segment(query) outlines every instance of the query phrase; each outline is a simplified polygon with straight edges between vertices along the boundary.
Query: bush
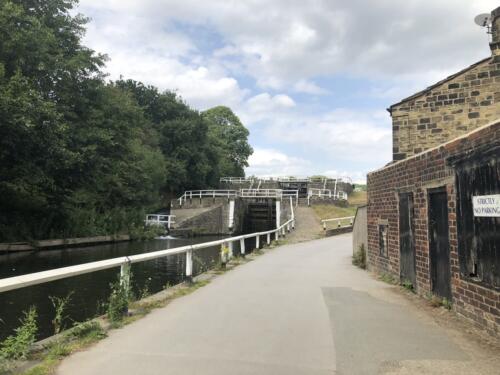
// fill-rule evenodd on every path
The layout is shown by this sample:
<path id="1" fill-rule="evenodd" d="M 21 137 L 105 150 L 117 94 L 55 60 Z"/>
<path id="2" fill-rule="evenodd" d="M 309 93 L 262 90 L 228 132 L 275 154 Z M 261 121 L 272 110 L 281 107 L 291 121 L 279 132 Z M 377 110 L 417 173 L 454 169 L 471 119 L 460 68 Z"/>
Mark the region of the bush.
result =
<path id="1" fill-rule="evenodd" d="M 361 244 L 356 252 L 353 256 L 352 260 L 352 264 L 359 267 L 363 269 L 366 269 L 366 251 L 364 245 L 365 244 Z"/>
<path id="2" fill-rule="evenodd" d="M 38 315 L 35 307 L 31 307 L 27 312 L 23 312 L 23 317 L 20 321 L 21 325 L 15 329 L 15 334 L 7 337 L 0 345 L 0 359 L 6 360 L 26 359 L 32 345 L 35 341 L 38 330 L 37 319 Z"/>

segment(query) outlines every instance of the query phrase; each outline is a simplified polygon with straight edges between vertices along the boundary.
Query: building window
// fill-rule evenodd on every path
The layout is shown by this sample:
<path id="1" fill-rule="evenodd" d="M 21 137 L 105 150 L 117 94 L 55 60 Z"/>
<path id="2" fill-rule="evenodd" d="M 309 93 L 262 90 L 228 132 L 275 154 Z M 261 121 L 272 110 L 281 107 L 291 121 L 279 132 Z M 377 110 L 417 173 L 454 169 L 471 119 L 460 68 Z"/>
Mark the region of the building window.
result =
<path id="1" fill-rule="evenodd" d="M 388 246 L 387 229 L 387 225 L 383 224 L 379 224 L 379 248 L 380 256 L 387 257 L 388 255 Z"/>

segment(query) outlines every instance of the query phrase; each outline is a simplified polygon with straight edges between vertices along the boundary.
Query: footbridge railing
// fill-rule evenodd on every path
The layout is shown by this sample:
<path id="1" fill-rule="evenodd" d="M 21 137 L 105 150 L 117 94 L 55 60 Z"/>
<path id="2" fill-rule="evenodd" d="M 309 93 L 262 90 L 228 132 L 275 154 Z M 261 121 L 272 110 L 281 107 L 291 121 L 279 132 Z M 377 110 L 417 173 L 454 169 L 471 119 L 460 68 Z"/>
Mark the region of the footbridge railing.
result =
<path id="1" fill-rule="evenodd" d="M 250 238 L 256 238 L 256 248 L 260 247 L 260 238 L 265 235 L 268 246 L 271 242 L 271 236 L 274 235 L 276 240 L 295 227 L 295 219 L 292 207 L 291 214 L 291 218 L 277 228 L 272 230 L 243 235 L 197 244 L 190 245 L 147 253 L 115 258 L 55 269 L 2 279 L 0 279 L 0 292 L 4 292 L 71 277 L 117 267 L 120 267 L 120 282 L 127 288 L 130 284 L 130 268 L 132 263 L 138 263 L 177 254 L 186 254 L 186 261 L 185 274 L 188 280 L 192 279 L 193 267 L 193 252 L 198 250 L 216 246 L 227 246 L 229 249 L 229 259 L 233 254 L 233 244 L 238 241 L 240 242 L 240 252 L 244 256 L 246 252 L 244 240 Z M 220 259 L 224 261 L 223 256 L 222 250 Z"/>
<path id="2" fill-rule="evenodd" d="M 308 205 L 310 205 L 310 199 L 315 196 L 319 197 L 320 198 L 332 198 L 336 200 L 347 200 L 348 198 L 348 194 L 343 191 L 333 191 L 333 192 L 329 189 L 322 189 L 310 188 L 309 190 L 308 188 L 308 193 L 307 197 Z"/>
<path id="3" fill-rule="evenodd" d="M 187 201 L 187 199 L 199 198 L 210 197 L 216 198 L 217 197 L 234 197 L 238 195 L 238 191 L 234 190 L 194 190 L 190 191 L 186 191 L 182 196 L 178 198 L 179 204 L 181 205 Z"/>
<path id="4" fill-rule="evenodd" d="M 169 229 L 171 228 L 172 224 L 175 224 L 175 215 L 150 214 L 148 214 L 147 216 L 146 214 L 145 224 L 148 225 L 164 226 L 168 228 Z"/>
<path id="5" fill-rule="evenodd" d="M 177 198 L 181 207 L 188 199 L 191 200 L 194 198 L 208 198 L 225 197 L 230 198 L 234 197 L 249 198 L 288 198 L 290 197 L 295 199 L 296 205 L 298 201 L 298 190 L 266 189 L 241 189 L 239 190 L 198 190 L 186 191 L 181 197 Z"/>

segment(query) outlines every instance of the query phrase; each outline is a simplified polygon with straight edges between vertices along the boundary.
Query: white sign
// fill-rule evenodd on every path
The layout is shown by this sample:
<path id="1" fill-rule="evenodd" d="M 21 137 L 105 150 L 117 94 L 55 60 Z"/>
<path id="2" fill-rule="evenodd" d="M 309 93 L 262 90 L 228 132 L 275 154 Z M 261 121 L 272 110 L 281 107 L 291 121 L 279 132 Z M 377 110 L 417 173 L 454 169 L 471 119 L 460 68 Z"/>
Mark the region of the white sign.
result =
<path id="1" fill-rule="evenodd" d="M 500 217 L 500 193 L 495 195 L 491 195 L 475 196 L 472 197 L 474 216 L 477 217 Z"/>

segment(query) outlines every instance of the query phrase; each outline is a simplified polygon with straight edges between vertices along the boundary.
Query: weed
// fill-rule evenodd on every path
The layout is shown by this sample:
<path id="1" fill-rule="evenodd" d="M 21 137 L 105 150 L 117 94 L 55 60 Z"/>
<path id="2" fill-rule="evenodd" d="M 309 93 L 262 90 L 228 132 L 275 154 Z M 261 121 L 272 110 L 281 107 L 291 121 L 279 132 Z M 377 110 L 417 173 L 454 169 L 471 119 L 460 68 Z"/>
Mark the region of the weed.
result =
<path id="1" fill-rule="evenodd" d="M 446 298 L 443 298 L 441 301 L 441 306 L 442 306 L 448 310 L 451 310 L 452 306 L 452 302 Z"/>
<path id="2" fill-rule="evenodd" d="M 143 288 L 140 290 L 139 295 L 141 299 L 144 298 L 149 297 L 147 296 L 151 295 L 149 288 L 150 290 L 151 279 L 152 281 L 151 277 L 148 277 L 145 282 Z"/>
<path id="3" fill-rule="evenodd" d="M 387 283 L 392 284 L 397 284 L 397 282 L 396 280 L 392 274 L 386 273 L 385 272 L 379 275 L 379 280 L 380 280 Z"/>
<path id="4" fill-rule="evenodd" d="M 363 269 L 366 269 L 366 253 L 365 249 L 364 244 L 361 244 L 358 249 L 355 253 L 352 258 L 352 264 L 359 267 Z"/>
<path id="5" fill-rule="evenodd" d="M 72 329 L 68 331 L 68 336 L 71 338 L 82 339 L 97 338 L 101 338 L 106 336 L 106 335 L 100 324 L 96 321 L 87 321 L 80 323 L 76 324 Z"/>
<path id="6" fill-rule="evenodd" d="M 107 336 L 106 335 L 99 323 L 95 321 L 86 321 L 88 322 L 79 323 L 69 330 L 66 333 L 61 339 L 54 342 L 48 346 L 40 364 L 23 373 L 23 375 L 48 375 L 53 374 L 60 361 L 65 357 L 76 351 L 86 347 L 95 342 Z"/>
<path id="7" fill-rule="evenodd" d="M 7 337 L 0 345 L 0 359 L 6 360 L 27 359 L 31 346 L 35 341 L 38 330 L 37 319 L 38 315 L 35 307 L 31 307 L 28 311 L 23 312 L 23 317 L 20 321 L 20 326 L 15 329 L 15 334 Z"/>
<path id="8" fill-rule="evenodd" d="M 413 283 L 409 280 L 405 279 L 401 284 L 403 288 L 407 289 L 409 291 L 414 292 L 414 287 Z"/>
<path id="9" fill-rule="evenodd" d="M 440 297 L 430 292 L 427 292 L 425 296 L 429 302 L 432 307 L 443 307 L 448 310 L 451 310 L 452 306 L 452 302 L 446 298 L 444 297 Z"/>
<path id="10" fill-rule="evenodd" d="M 127 313 L 128 311 L 129 298 L 129 294 L 124 282 L 123 284 L 120 279 L 110 284 L 111 292 L 108 303 L 107 308 L 107 316 L 109 320 L 112 324 L 119 324 Z"/>
<path id="11" fill-rule="evenodd" d="M 70 292 L 66 297 L 60 297 L 48 296 L 55 310 L 55 314 L 54 318 L 52 322 L 54 329 L 54 334 L 60 333 L 64 328 L 64 322 L 67 318 L 65 311 L 73 293 L 74 292 Z"/>

